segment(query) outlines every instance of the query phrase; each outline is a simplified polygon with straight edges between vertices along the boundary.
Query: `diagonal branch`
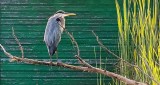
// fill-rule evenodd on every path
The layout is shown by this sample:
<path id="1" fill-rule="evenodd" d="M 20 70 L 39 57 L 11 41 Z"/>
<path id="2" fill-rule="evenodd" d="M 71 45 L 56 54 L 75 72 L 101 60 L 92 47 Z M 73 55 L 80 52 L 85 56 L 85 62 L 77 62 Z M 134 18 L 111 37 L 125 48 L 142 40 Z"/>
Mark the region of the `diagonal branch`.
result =
<path id="1" fill-rule="evenodd" d="M 94 66 L 92 66 L 88 63 L 83 60 L 80 56 L 80 52 L 78 44 L 72 35 L 65 29 L 65 31 L 70 38 L 72 43 L 74 44 L 77 52 L 77 56 L 76 54 L 75 56 L 81 63 L 82 64 L 87 67 L 92 68 Z"/>
<path id="2" fill-rule="evenodd" d="M 17 37 L 16 37 L 14 32 L 14 28 L 12 26 L 12 35 L 15 39 L 16 41 L 19 46 L 22 56 L 20 57 L 24 58 L 24 55 L 23 48 Z"/>
<path id="3" fill-rule="evenodd" d="M 121 58 L 117 55 L 111 51 L 105 46 L 104 46 L 100 40 L 99 39 L 99 38 L 93 30 L 92 31 L 93 35 L 95 36 L 97 41 L 100 46 L 101 47 L 107 52 L 111 54 L 117 58 L 123 61 L 124 62 L 128 64 L 126 65 L 134 66 L 135 68 L 136 65 L 131 64 L 123 59 Z"/>
<path id="4" fill-rule="evenodd" d="M 90 68 L 94 67 L 92 66 L 81 58 L 80 56 L 80 52 L 78 44 L 71 33 L 67 31 L 68 30 L 64 28 L 61 24 L 60 22 L 59 24 L 59 21 L 56 22 L 63 28 L 66 33 L 70 38 L 71 42 L 75 45 L 75 48 L 77 52 L 77 56 L 76 54 L 75 56 L 83 66 L 85 66 L 89 68 Z"/>
<path id="5" fill-rule="evenodd" d="M 134 80 L 129 79 L 120 75 L 116 74 L 112 72 L 107 71 L 99 68 L 94 67 L 90 68 L 81 66 L 76 66 L 63 63 L 51 62 L 53 63 L 43 61 L 33 60 L 35 59 L 22 58 L 14 56 L 7 52 L 4 47 L 0 44 L 0 48 L 1 47 L 3 51 L 6 56 L 12 59 L 15 59 L 16 61 L 20 61 L 24 63 L 38 65 L 36 64 L 40 65 L 53 66 L 57 66 L 71 69 L 76 70 L 77 70 L 93 73 L 99 73 L 104 75 L 107 76 L 114 78 L 123 82 L 128 85 L 147 85 L 146 83 L 138 82 Z"/>
<path id="6" fill-rule="evenodd" d="M 73 44 L 74 46 L 75 44 L 74 48 L 75 46 L 77 56 L 80 56 L 80 52 L 78 44 L 71 33 L 66 30 L 68 29 L 65 29 L 66 34 L 70 37 L 70 39 Z"/>
<path id="7" fill-rule="evenodd" d="M 93 35 L 95 36 L 98 43 L 105 51 L 111 54 L 122 61 L 122 62 L 126 63 L 127 66 L 131 66 L 136 68 L 140 71 L 147 76 L 152 80 L 156 82 L 158 84 L 159 84 L 158 81 L 157 81 L 153 78 L 144 72 L 138 65 L 134 65 L 128 62 L 121 58 L 117 55 L 111 51 L 105 46 L 104 46 L 100 40 L 99 39 L 99 38 L 93 30 L 92 31 Z"/>
<path id="8" fill-rule="evenodd" d="M 53 63 L 43 61 L 33 60 L 35 59 L 22 58 L 15 56 L 14 56 L 5 50 L 5 49 L 0 43 L 0 46 L 5 55 L 11 59 L 13 59 L 13 60 L 18 62 L 19 61 L 23 62 L 24 63 L 38 65 L 36 64 L 40 65 L 55 66 L 57 66 L 71 69 L 76 70 L 78 70 L 92 73 L 96 73 L 103 74 L 103 75 L 111 77 L 121 81 L 128 85 L 147 85 L 146 83 L 138 82 L 134 80 L 129 79 L 120 75 L 116 74 L 112 72 L 109 72 L 109 71 L 94 67 L 87 67 L 89 66 L 85 67 L 81 66 L 76 66 L 63 63 L 51 62 Z M 85 61 L 78 56 L 77 59 L 81 61 L 81 62 L 86 65 L 89 63 L 85 63 Z M 69 33 L 70 36 L 75 43 L 77 41 L 74 41 L 74 37 Z M 22 53 L 22 51 L 24 49 L 20 49 Z M 19 43 L 21 46 L 20 42 Z M 77 47 L 79 50 L 78 46 Z"/>

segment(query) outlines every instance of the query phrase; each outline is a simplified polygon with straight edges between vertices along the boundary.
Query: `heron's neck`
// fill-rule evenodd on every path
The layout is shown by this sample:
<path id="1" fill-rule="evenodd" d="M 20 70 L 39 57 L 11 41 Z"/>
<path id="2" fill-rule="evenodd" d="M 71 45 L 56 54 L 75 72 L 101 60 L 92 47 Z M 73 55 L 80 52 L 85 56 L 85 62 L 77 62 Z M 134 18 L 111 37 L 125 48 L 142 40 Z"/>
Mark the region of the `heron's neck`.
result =
<path id="1" fill-rule="evenodd" d="M 59 22 L 61 34 L 65 29 L 65 19 L 63 18 L 64 19 L 61 18 L 61 19 Z"/>

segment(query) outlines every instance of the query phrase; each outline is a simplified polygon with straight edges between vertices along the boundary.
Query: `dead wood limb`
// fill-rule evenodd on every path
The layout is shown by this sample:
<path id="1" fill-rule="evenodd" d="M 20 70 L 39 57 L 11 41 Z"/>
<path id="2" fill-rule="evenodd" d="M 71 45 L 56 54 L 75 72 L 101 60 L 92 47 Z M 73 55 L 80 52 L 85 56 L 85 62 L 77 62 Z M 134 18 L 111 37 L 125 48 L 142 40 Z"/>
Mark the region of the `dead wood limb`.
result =
<path id="1" fill-rule="evenodd" d="M 93 30 L 92 32 L 93 34 L 96 38 L 97 42 L 99 45 L 101 47 L 108 53 L 112 54 L 113 56 L 121 60 L 121 61 L 126 63 L 126 65 L 127 65 L 141 69 L 136 65 L 132 64 L 123 59 L 122 58 L 111 51 L 105 46 L 104 46 L 100 40 L 99 39 L 99 38 Z"/>
<path id="2" fill-rule="evenodd" d="M 93 68 L 94 67 L 85 61 L 80 57 L 76 55 L 74 56 L 79 60 L 82 65 L 89 68 Z"/>
<path id="3" fill-rule="evenodd" d="M 92 66 L 88 63 L 83 60 L 80 56 L 80 52 L 78 44 L 75 39 L 71 33 L 67 31 L 68 30 L 64 28 L 61 24 L 61 22 L 60 24 L 58 20 L 57 22 L 64 30 L 68 36 L 69 36 L 72 43 L 75 47 L 76 52 L 77 56 L 76 54 L 75 56 L 82 65 L 88 67 L 88 68 L 92 68 L 94 66 Z"/>
<path id="4" fill-rule="evenodd" d="M 111 51 L 105 46 L 104 46 L 100 40 L 99 39 L 99 38 L 93 30 L 92 29 L 92 33 L 96 38 L 97 42 L 99 45 L 101 47 L 108 53 L 112 54 L 113 56 L 121 60 L 131 66 L 137 66 L 132 64 L 131 64 L 123 59 L 122 58 Z"/>
<path id="5" fill-rule="evenodd" d="M 114 78 L 123 82 L 128 85 L 147 85 L 146 83 L 138 82 L 134 80 L 129 79 L 120 75 L 116 74 L 112 72 L 109 72 L 109 71 L 94 67 L 90 68 L 81 66 L 76 66 L 63 63 L 51 62 L 53 63 L 43 61 L 33 60 L 35 59 L 22 58 L 15 56 L 12 55 L 6 51 L 4 47 L 0 44 L 0 46 L 2 49 L 2 50 L 6 56 L 10 58 L 15 60 L 16 61 L 22 62 L 28 64 L 42 65 L 53 66 L 57 66 L 71 69 L 76 70 L 87 72 L 94 73 L 99 73 L 104 75 L 107 76 Z"/>
<path id="6" fill-rule="evenodd" d="M 78 44 L 75 40 L 73 36 L 74 35 L 72 35 L 66 30 L 65 30 L 71 39 L 72 43 L 74 43 L 77 51 L 77 55 L 74 56 L 80 61 L 82 65 L 85 65 L 83 66 L 76 66 L 63 63 L 51 62 L 53 63 L 42 61 L 40 61 L 32 59 L 24 58 L 22 56 L 22 58 L 15 56 L 14 56 L 5 50 L 5 49 L 0 43 L 0 48 L 1 46 L 2 50 L 6 56 L 10 58 L 10 59 L 18 62 L 22 62 L 27 64 L 42 65 L 53 66 L 57 66 L 71 69 L 76 70 L 88 72 L 95 73 L 103 74 L 103 75 L 111 77 L 121 81 L 128 85 L 147 85 L 146 83 L 138 82 L 134 80 L 129 79 L 120 75 L 116 74 L 112 72 L 109 72 L 109 71 L 98 68 L 92 66 L 86 62 L 80 57 L 80 53 L 79 49 Z M 19 45 L 20 46 L 22 47 L 21 44 L 17 38 L 14 33 L 14 29 L 13 31 L 13 35 L 15 39 Z M 21 50 L 22 53 L 23 48 L 19 50 Z"/>
<path id="7" fill-rule="evenodd" d="M 69 36 L 72 43 L 75 47 L 77 57 L 78 56 L 80 56 L 80 52 L 78 44 L 71 33 L 66 30 L 68 29 L 65 29 L 66 34 Z"/>
<path id="8" fill-rule="evenodd" d="M 12 26 L 12 35 L 19 46 L 21 53 L 22 54 L 21 57 L 24 58 L 24 55 L 23 48 L 17 37 L 18 36 L 15 36 L 14 28 Z"/>
<path id="9" fill-rule="evenodd" d="M 76 54 L 75 56 L 79 61 L 82 65 L 87 67 L 92 68 L 94 66 L 92 66 L 81 58 L 80 56 L 80 52 L 78 44 L 74 38 L 72 34 L 71 36 L 71 32 L 70 34 L 65 28 L 65 31 L 70 38 L 72 43 L 73 43 L 74 46 L 75 44 L 75 48 L 77 52 L 77 56 Z"/>
<path id="10" fill-rule="evenodd" d="M 96 33 L 92 30 L 92 34 L 96 37 L 96 40 L 100 47 L 101 47 L 107 52 L 111 54 L 115 57 L 119 59 L 123 62 L 126 63 L 127 66 L 130 66 L 136 68 L 140 71 L 147 76 L 149 76 L 147 77 L 154 81 L 159 85 L 158 81 L 157 81 L 153 78 L 147 74 L 137 65 L 132 64 L 123 59 L 122 58 L 111 51 L 105 46 L 103 44 L 99 39 L 99 38 Z"/>

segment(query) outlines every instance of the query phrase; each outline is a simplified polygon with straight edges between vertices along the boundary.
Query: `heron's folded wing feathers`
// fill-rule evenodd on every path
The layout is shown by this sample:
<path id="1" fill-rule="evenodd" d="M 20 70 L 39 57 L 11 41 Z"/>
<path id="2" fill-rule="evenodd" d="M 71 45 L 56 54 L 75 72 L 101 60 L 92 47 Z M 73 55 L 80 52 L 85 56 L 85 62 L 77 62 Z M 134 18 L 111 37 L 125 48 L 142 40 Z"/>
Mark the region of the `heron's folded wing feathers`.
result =
<path id="1" fill-rule="evenodd" d="M 45 28 L 44 40 L 48 48 L 48 51 L 50 55 L 53 55 L 57 49 L 57 47 L 61 39 L 61 33 L 59 29 L 59 25 L 55 22 L 49 20 L 47 23 L 46 30 Z"/>

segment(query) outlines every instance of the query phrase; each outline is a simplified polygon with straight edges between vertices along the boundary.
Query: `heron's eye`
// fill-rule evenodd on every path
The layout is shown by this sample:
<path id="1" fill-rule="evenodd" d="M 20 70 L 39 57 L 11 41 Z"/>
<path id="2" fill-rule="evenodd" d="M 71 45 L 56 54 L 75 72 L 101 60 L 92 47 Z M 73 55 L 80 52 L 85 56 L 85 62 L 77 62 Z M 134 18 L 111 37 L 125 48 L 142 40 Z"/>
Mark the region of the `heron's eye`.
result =
<path id="1" fill-rule="evenodd" d="M 56 21 L 60 21 L 59 17 L 58 19 L 57 17 Z"/>

